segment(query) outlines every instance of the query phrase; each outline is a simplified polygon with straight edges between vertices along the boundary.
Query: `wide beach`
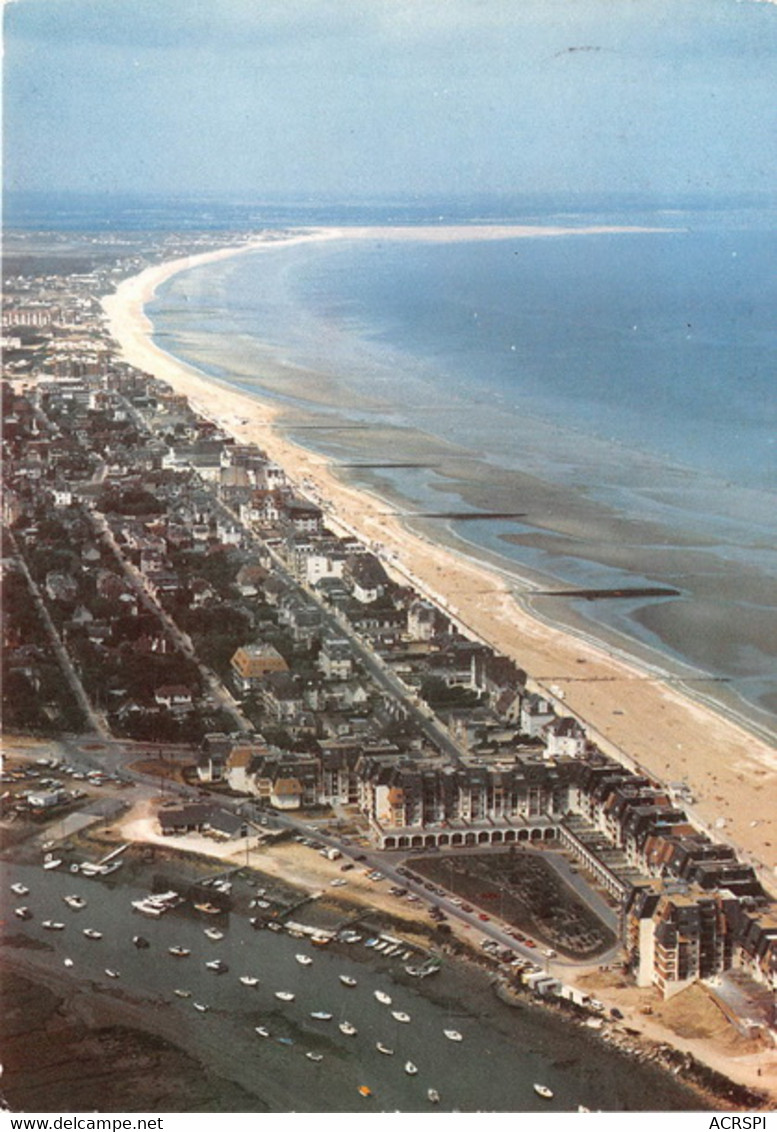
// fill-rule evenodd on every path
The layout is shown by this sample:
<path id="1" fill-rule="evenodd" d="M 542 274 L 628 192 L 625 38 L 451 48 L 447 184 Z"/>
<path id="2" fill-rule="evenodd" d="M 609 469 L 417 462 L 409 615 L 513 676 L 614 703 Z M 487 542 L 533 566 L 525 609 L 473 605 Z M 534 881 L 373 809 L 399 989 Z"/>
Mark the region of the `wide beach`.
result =
<path id="1" fill-rule="evenodd" d="M 253 442 L 265 448 L 303 490 L 313 494 L 326 506 L 329 522 L 357 532 L 367 541 L 381 546 L 395 568 L 453 610 L 461 623 L 497 649 L 515 658 L 533 679 L 533 686 L 563 691 L 563 710 L 579 716 L 602 747 L 665 781 L 686 780 L 696 799 L 692 815 L 716 837 L 730 841 L 760 868 L 762 883 L 774 889 L 777 849 L 772 839 L 777 751 L 717 711 L 681 693 L 659 673 L 639 666 L 583 637 L 561 631 L 529 614 L 497 571 L 410 532 L 396 515 L 388 514 L 385 501 L 345 482 L 331 464 L 284 437 L 279 407 L 207 377 L 161 350 L 151 339 L 153 328 L 143 309 L 163 282 L 179 272 L 240 252 L 295 241 L 367 237 L 448 240 L 537 236 L 536 229 L 473 226 L 464 228 L 402 229 L 324 229 L 257 240 L 243 246 L 162 263 L 124 282 L 104 303 L 109 329 L 127 362 L 168 382 L 202 412 L 220 423 L 243 442 Z M 564 229 L 546 229 L 538 233 L 550 237 L 563 234 Z"/>

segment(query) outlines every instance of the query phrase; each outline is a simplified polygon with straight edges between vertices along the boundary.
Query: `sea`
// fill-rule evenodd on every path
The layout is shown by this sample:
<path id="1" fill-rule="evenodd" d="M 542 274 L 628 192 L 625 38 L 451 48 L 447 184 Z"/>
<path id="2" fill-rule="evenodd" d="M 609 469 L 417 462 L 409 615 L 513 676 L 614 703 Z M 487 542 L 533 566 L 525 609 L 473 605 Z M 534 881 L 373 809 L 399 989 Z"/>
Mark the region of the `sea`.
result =
<path id="1" fill-rule="evenodd" d="M 220 380 L 272 402 L 281 409 L 281 426 L 292 439 L 333 462 L 348 481 L 375 492 L 418 533 L 493 566 L 531 613 L 647 666 L 774 741 L 777 736 L 777 409 L 774 387 L 777 232 L 773 213 L 763 207 L 681 208 L 612 207 L 554 211 L 534 201 L 522 211 L 450 210 L 433 218 L 438 225 L 486 223 L 565 227 L 567 235 L 441 242 L 376 238 L 320 240 L 261 250 L 187 271 L 166 282 L 148 309 L 158 346 Z M 428 214 L 410 216 L 383 209 L 371 223 L 429 224 Z M 590 225 L 625 226 L 649 230 L 590 235 Z M 307 218 L 312 227 L 325 221 L 318 211 Z"/>

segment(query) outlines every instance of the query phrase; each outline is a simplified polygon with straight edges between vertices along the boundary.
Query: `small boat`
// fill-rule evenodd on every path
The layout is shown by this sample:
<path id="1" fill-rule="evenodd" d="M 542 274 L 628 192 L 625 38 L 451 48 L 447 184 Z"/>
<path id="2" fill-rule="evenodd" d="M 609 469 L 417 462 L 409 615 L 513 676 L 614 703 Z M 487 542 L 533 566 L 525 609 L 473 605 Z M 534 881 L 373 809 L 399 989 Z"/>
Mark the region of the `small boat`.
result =
<path id="1" fill-rule="evenodd" d="M 72 895 L 67 895 L 63 897 L 63 901 L 68 905 L 68 907 L 74 910 L 80 910 L 87 906 L 87 901 L 82 897 L 74 894 Z"/>
<path id="2" fill-rule="evenodd" d="M 333 1016 L 330 1012 L 322 1011 L 315 1011 L 310 1013 L 310 1017 L 317 1020 L 331 1020 Z"/>
<path id="3" fill-rule="evenodd" d="M 205 963 L 205 967 L 217 973 L 224 973 L 228 971 L 228 965 L 218 958 L 214 960 Z"/>
<path id="4" fill-rule="evenodd" d="M 69 868 L 70 868 L 70 872 L 74 874 L 78 874 L 81 870 L 81 866 L 77 863 L 72 863 Z"/>
<path id="5" fill-rule="evenodd" d="M 383 952 L 388 946 L 388 941 L 381 940 L 374 945 L 374 950 L 377 952 Z"/>
<path id="6" fill-rule="evenodd" d="M 378 937 L 370 937 L 365 941 L 364 946 L 367 948 L 371 948 L 375 947 L 378 942 L 379 942 Z"/>
<path id="7" fill-rule="evenodd" d="M 105 968 L 105 974 L 109 977 L 113 979 L 117 979 L 120 977 L 120 973 L 114 969 L 110 968 Z"/>
<path id="8" fill-rule="evenodd" d="M 554 1095 L 551 1089 L 542 1084 L 535 1083 L 533 1086 L 535 1093 L 543 1099 L 552 1099 Z"/>
<path id="9" fill-rule="evenodd" d="M 374 997 L 381 1003 L 387 1005 L 391 1005 L 392 999 L 387 993 L 379 989 L 374 991 Z"/>
<path id="10" fill-rule="evenodd" d="M 463 1039 L 463 1035 L 458 1031 L 454 1029 L 444 1029 L 444 1035 L 450 1040 L 456 1042 L 461 1042 Z"/>
<path id="11" fill-rule="evenodd" d="M 18 896 L 24 896 L 28 894 L 30 890 L 23 884 L 18 882 L 10 886 L 11 892 Z"/>
<path id="12" fill-rule="evenodd" d="M 308 966 L 312 964 L 313 960 L 308 956 L 302 953 L 296 953 L 295 956 L 296 961 L 300 964 L 304 966 Z"/>
<path id="13" fill-rule="evenodd" d="M 31 910 L 26 906 L 21 906 L 14 909 L 14 913 L 20 920 L 28 920 L 32 918 L 33 914 Z"/>
<path id="14" fill-rule="evenodd" d="M 364 1085 L 359 1085 L 358 1090 L 359 1094 L 364 1097 L 368 1097 L 372 1096 L 372 1090 L 368 1086 Z"/>
<path id="15" fill-rule="evenodd" d="M 319 1062 L 323 1060 L 323 1055 L 312 1051 L 307 1051 L 305 1055 L 307 1059 L 313 1062 Z"/>
<path id="16" fill-rule="evenodd" d="M 116 860 L 100 867 L 100 873 L 104 876 L 110 875 L 122 867 L 123 863 L 121 860 Z"/>
<path id="17" fill-rule="evenodd" d="M 395 1051 L 391 1048 L 386 1046 L 380 1042 L 376 1042 L 376 1048 L 381 1054 L 388 1055 L 393 1055 Z"/>
<path id="18" fill-rule="evenodd" d="M 216 941 L 220 940 L 224 938 L 224 933 L 214 928 L 206 928 L 204 931 L 205 936 L 211 940 Z"/>
<path id="19" fill-rule="evenodd" d="M 208 902 L 198 903 L 194 904 L 195 909 L 207 915 L 213 915 L 220 914 L 222 910 L 221 908 Z"/>
<path id="20" fill-rule="evenodd" d="M 283 1036 L 285 1037 L 280 1037 L 276 1039 L 279 1044 L 290 1046 L 294 1045 L 294 1041 L 292 1038 Z"/>
<path id="21" fill-rule="evenodd" d="M 63 962 L 64 962 L 64 966 L 67 968 L 71 968 L 75 965 L 74 964 L 73 960 L 69 958 L 65 958 Z"/>
<path id="22" fill-rule="evenodd" d="M 54 921 L 46 920 L 41 922 L 41 926 L 45 929 L 50 930 L 64 930 L 65 924 L 61 922 Z"/>
<path id="23" fill-rule="evenodd" d="M 211 1008 L 207 1005 L 196 1002 L 193 1002 L 194 1009 L 202 1013 L 206 1012 Z"/>
<path id="24" fill-rule="evenodd" d="M 410 1075 L 414 1075 L 417 1074 L 418 1070 L 414 1063 L 411 1061 L 407 1061 L 404 1066 L 405 1072 Z"/>
<path id="25" fill-rule="evenodd" d="M 437 1104 L 440 1102 L 440 1095 L 438 1091 L 432 1087 L 427 1090 L 427 1097 L 430 1103 Z"/>
<path id="26" fill-rule="evenodd" d="M 293 1001 L 295 998 L 295 994 L 291 992 L 287 991 L 279 991 L 275 993 L 275 997 L 282 1001 Z"/>
<path id="27" fill-rule="evenodd" d="M 158 918 L 162 916 L 167 909 L 164 905 L 152 902 L 148 899 L 141 899 L 131 902 L 131 906 L 136 910 L 146 915 L 154 918 Z"/>
<path id="28" fill-rule="evenodd" d="M 102 938 L 103 933 L 91 928 L 87 928 L 82 931 L 85 937 L 91 940 L 98 940 Z"/>
<path id="29" fill-rule="evenodd" d="M 139 935 L 132 936 L 132 941 L 135 947 L 139 949 L 146 949 L 150 947 L 149 941 L 146 938 Z"/>
<path id="30" fill-rule="evenodd" d="M 168 953 L 175 957 L 185 957 L 191 954 L 190 950 L 179 945 L 168 948 Z"/>
<path id="31" fill-rule="evenodd" d="M 339 975 L 339 979 L 341 983 L 345 986 L 350 987 L 355 987 L 357 984 L 357 980 L 351 976 L 343 975 Z"/>
<path id="32" fill-rule="evenodd" d="M 260 1036 L 267 1038 L 270 1036 L 269 1030 L 263 1026 L 255 1026 L 255 1032 Z"/>
<path id="33" fill-rule="evenodd" d="M 51 870 L 55 869 L 62 864 L 62 859 L 53 858 L 43 862 L 43 868 L 47 870 Z"/>
<path id="34" fill-rule="evenodd" d="M 409 1023 L 411 1020 L 410 1016 L 406 1013 L 402 1011 L 392 1011 L 392 1017 L 397 1021 L 403 1023 Z"/>
<path id="35" fill-rule="evenodd" d="M 357 1030 L 355 1026 L 348 1021 L 344 1021 L 339 1024 L 339 1028 L 341 1032 L 345 1035 L 349 1036 L 353 1036 L 357 1034 Z"/>
<path id="36" fill-rule="evenodd" d="M 186 999 L 191 997 L 191 991 L 183 989 L 174 989 L 173 993 L 178 997 Z"/>
<path id="37" fill-rule="evenodd" d="M 257 977 L 245 975 L 239 977 L 239 981 L 244 985 L 250 987 L 254 987 L 258 985 L 259 981 Z"/>

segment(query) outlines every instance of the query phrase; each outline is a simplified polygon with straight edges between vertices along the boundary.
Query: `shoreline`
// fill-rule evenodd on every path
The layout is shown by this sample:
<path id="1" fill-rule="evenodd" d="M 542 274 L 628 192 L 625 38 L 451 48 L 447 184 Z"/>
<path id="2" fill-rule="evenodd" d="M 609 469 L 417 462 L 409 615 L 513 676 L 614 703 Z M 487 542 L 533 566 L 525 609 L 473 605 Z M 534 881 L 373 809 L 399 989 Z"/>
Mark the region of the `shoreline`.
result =
<path id="1" fill-rule="evenodd" d="M 200 371 L 163 350 L 152 340 L 153 325 L 144 308 L 164 282 L 181 272 L 239 254 L 314 240 L 375 237 L 418 238 L 422 230 L 435 239 L 482 238 L 483 228 L 448 229 L 316 229 L 275 239 L 259 238 L 245 244 L 163 262 L 121 282 L 114 294 L 101 299 L 110 332 L 124 361 L 166 382 L 189 399 L 194 409 L 218 423 L 241 443 L 254 443 L 265 449 L 303 491 L 312 483 L 325 508 L 327 521 L 389 551 L 389 567 L 453 612 L 462 625 L 527 670 L 530 686 L 555 700 L 561 711 L 577 716 L 604 751 L 664 782 L 686 780 L 696 800 L 691 816 L 709 834 L 738 848 L 759 871 L 759 879 L 773 894 L 777 889 L 777 841 L 772 841 L 770 828 L 776 822 L 769 796 L 777 778 L 777 749 L 721 711 L 672 686 L 661 674 L 594 641 L 559 628 L 526 610 L 497 570 L 411 532 L 399 516 L 387 515 L 384 500 L 341 479 L 333 463 L 287 439 L 277 426 L 281 408 Z M 512 229 L 493 227 L 490 238 L 521 238 L 591 232 L 587 229 Z M 549 684 L 564 689 L 563 704 L 550 690 Z"/>

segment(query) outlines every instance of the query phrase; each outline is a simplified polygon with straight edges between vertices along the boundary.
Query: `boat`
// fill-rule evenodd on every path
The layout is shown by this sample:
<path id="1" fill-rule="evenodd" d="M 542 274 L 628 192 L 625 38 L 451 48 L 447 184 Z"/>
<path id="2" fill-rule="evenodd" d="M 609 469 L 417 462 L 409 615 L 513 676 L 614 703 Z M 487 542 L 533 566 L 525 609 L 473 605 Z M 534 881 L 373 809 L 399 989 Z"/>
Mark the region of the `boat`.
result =
<path id="1" fill-rule="evenodd" d="M 463 1039 L 463 1035 L 458 1031 L 454 1029 L 444 1029 L 444 1035 L 450 1040 L 456 1042 L 461 1042 Z"/>
<path id="2" fill-rule="evenodd" d="M 535 1083 L 533 1086 L 535 1093 L 543 1099 L 552 1099 L 554 1095 L 551 1089 L 542 1084 Z"/>
<path id="3" fill-rule="evenodd" d="M 70 867 L 70 872 L 74 874 L 78 874 L 81 870 L 81 866 L 77 863 L 71 863 Z"/>
<path id="4" fill-rule="evenodd" d="M 61 922 L 54 921 L 46 920 L 42 921 L 41 925 L 44 929 L 51 930 L 64 930 L 65 924 Z"/>
<path id="5" fill-rule="evenodd" d="M 411 1061 L 407 1061 L 404 1066 L 405 1072 L 410 1075 L 414 1075 L 417 1074 L 418 1070 L 414 1063 Z"/>
<path id="6" fill-rule="evenodd" d="M 377 952 L 381 952 L 385 950 L 388 946 L 387 941 L 382 940 L 374 945 L 374 950 Z"/>
<path id="7" fill-rule="evenodd" d="M 68 907 L 74 910 L 80 910 L 87 906 L 87 901 L 82 897 L 74 894 L 63 896 L 63 900 L 68 906 Z"/>
<path id="8" fill-rule="evenodd" d="M 392 1011 L 392 1017 L 397 1021 L 403 1023 L 408 1023 L 412 1020 L 406 1012 L 400 1011 Z"/>
<path id="9" fill-rule="evenodd" d="M 421 972 L 419 968 L 415 966 L 409 965 L 404 968 L 407 974 L 412 977 L 420 977 Z"/>
<path id="10" fill-rule="evenodd" d="M 280 1037 L 276 1039 L 279 1044 L 290 1046 L 294 1044 L 294 1040 L 292 1038 L 284 1036 L 285 1037 Z"/>
<path id="11" fill-rule="evenodd" d="M 149 941 L 146 938 L 139 935 L 132 936 L 132 941 L 135 947 L 139 949 L 146 949 L 150 947 Z"/>
<path id="12" fill-rule="evenodd" d="M 370 937 L 365 941 L 364 946 L 367 948 L 371 948 L 375 947 L 378 942 L 379 942 L 378 937 Z"/>
<path id="13" fill-rule="evenodd" d="M 364 1085 L 359 1085 L 358 1090 L 359 1094 L 364 1097 L 368 1097 L 372 1096 L 372 1090 L 368 1086 Z"/>
<path id="14" fill-rule="evenodd" d="M 73 960 L 69 958 L 65 958 L 63 962 L 64 962 L 64 966 L 67 968 L 72 968 L 74 964 Z"/>
<path id="15" fill-rule="evenodd" d="M 193 904 L 195 909 L 207 915 L 213 915 L 220 914 L 222 910 L 221 908 L 208 902 L 206 902 Z"/>
<path id="16" fill-rule="evenodd" d="M 263 1026 L 255 1026 L 255 1031 L 258 1035 L 266 1038 L 270 1036 L 269 1030 Z"/>
<path id="17" fill-rule="evenodd" d="M 315 1011 L 310 1013 L 310 1017 L 317 1020 L 331 1020 L 333 1016 L 331 1013 L 324 1011 Z"/>
<path id="18" fill-rule="evenodd" d="M 120 973 L 114 969 L 110 968 L 105 968 L 105 974 L 109 977 L 113 979 L 117 979 L 120 977 Z"/>
<path id="19" fill-rule="evenodd" d="M 169 954 L 175 957 L 185 957 L 191 954 L 190 950 L 179 945 L 168 948 Z"/>
<path id="20" fill-rule="evenodd" d="M 357 980 L 351 976 L 343 975 L 339 975 L 339 979 L 342 984 L 348 987 L 355 987 L 357 984 Z"/>
<path id="21" fill-rule="evenodd" d="M 319 1062 L 323 1060 L 323 1055 L 312 1051 L 307 1051 L 305 1055 L 308 1060 L 315 1062 Z"/>
<path id="22" fill-rule="evenodd" d="M 349 1036 L 353 1036 L 357 1034 L 357 1030 L 355 1026 L 348 1021 L 344 1021 L 339 1024 L 339 1028 L 341 1032 L 345 1035 Z"/>
<path id="23" fill-rule="evenodd" d="M 85 937 L 91 940 L 98 940 L 102 938 L 103 933 L 91 928 L 87 928 L 82 931 Z"/>
<path id="24" fill-rule="evenodd" d="M 216 941 L 220 940 L 224 938 L 224 933 L 215 928 L 206 928 L 204 931 L 205 936 L 211 940 Z"/>
<path id="25" fill-rule="evenodd" d="M 275 993 L 275 997 L 283 1001 L 292 1001 L 295 999 L 295 995 L 293 992 L 285 991 L 279 991 Z"/>
<path id="26" fill-rule="evenodd" d="M 385 1055 L 393 1055 L 395 1051 L 391 1048 L 386 1046 L 380 1042 L 376 1042 L 376 1049 L 381 1053 Z"/>
<path id="27" fill-rule="evenodd" d="M 33 914 L 31 910 L 26 906 L 21 906 L 14 909 L 14 913 L 20 920 L 28 920 L 32 918 Z"/>
<path id="28" fill-rule="evenodd" d="M 254 987 L 258 985 L 259 981 L 257 977 L 245 975 L 239 977 L 239 981 L 244 985 L 250 987 Z"/>
<path id="29" fill-rule="evenodd" d="M 23 884 L 18 882 L 10 886 L 11 892 L 18 896 L 24 896 L 28 894 L 30 890 Z"/>
<path id="30" fill-rule="evenodd" d="M 124 863 L 118 859 L 100 867 L 100 871 L 101 875 L 106 876 L 118 871 Z"/>
<path id="31" fill-rule="evenodd" d="M 43 862 L 43 868 L 47 870 L 51 870 L 55 869 L 62 864 L 62 860 L 57 858 L 53 858 L 49 860 Z"/>
<path id="32" fill-rule="evenodd" d="M 202 1013 L 206 1012 L 211 1008 L 207 1005 L 196 1002 L 193 1002 L 194 1009 Z"/>
<path id="33" fill-rule="evenodd" d="M 378 989 L 374 991 L 374 997 L 381 1003 L 387 1005 L 391 1005 L 393 999 L 387 993 Z"/>
<path id="34" fill-rule="evenodd" d="M 308 966 L 312 964 L 313 960 L 308 956 L 302 953 L 296 953 L 295 956 L 296 961 L 300 964 L 304 966 Z"/>
<path id="35" fill-rule="evenodd" d="M 131 902 L 131 906 L 136 910 L 151 917 L 158 918 L 162 916 L 166 910 L 166 906 L 155 903 L 146 898 L 137 900 Z"/>
<path id="36" fill-rule="evenodd" d="M 440 1095 L 438 1091 L 432 1087 L 427 1090 L 427 1097 L 430 1103 L 436 1104 L 440 1102 Z"/>
<path id="37" fill-rule="evenodd" d="M 216 973 L 224 973 L 228 971 L 228 966 L 220 959 L 214 959 L 216 960 L 209 961 L 205 963 L 206 968 L 215 972 Z"/>
<path id="38" fill-rule="evenodd" d="M 173 994 L 180 998 L 191 998 L 191 991 L 183 989 L 174 989 Z"/>

